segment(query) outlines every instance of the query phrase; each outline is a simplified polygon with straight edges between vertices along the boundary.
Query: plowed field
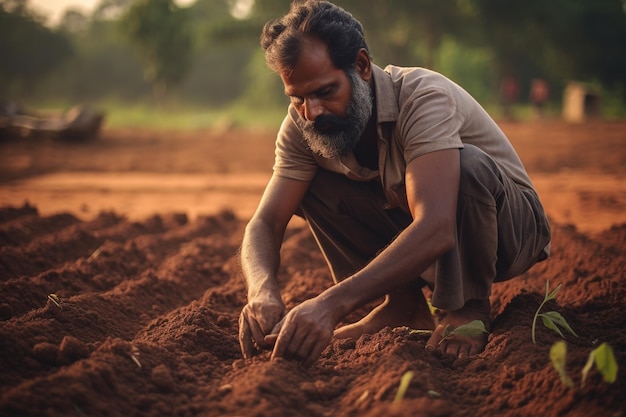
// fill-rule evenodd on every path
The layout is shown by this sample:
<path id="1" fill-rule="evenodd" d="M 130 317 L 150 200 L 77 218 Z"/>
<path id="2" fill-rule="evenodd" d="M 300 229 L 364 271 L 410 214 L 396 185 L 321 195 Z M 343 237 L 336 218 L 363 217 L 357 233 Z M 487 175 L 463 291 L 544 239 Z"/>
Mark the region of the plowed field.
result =
<path id="1" fill-rule="evenodd" d="M 237 341 L 237 319 L 246 297 L 236 255 L 247 219 L 251 215 L 270 172 L 273 158 L 273 132 L 242 130 L 223 132 L 194 132 L 104 131 L 99 139 L 84 144 L 42 139 L 0 140 L 0 416 L 476 416 L 626 416 L 626 184 L 626 123 L 592 123 L 572 125 L 555 122 L 502 124 L 532 176 L 554 226 L 553 255 L 522 276 L 494 286 L 492 298 L 494 325 L 485 352 L 470 361 L 450 361 L 424 351 L 425 339 L 403 328 L 387 329 L 358 340 L 335 340 L 310 369 L 286 360 L 270 361 L 267 352 L 245 362 Z M 323 260 L 305 225 L 295 220 L 290 226 L 283 249 L 280 277 L 285 302 L 289 308 L 333 285 Z M 568 350 L 566 369 L 575 386 L 564 386 L 549 359 L 550 346 L 561 337 L 539 323 L 536 344 L 531 343 L 532 318 L 543 297 L 547 279 L 553 288 L 562 283 L 561 292 L 544 309 L 560 312 L 579 336 L 566 335 Z M 612 347 L 620 367 L 616 382 L 608 384 L 594 367 L 581 388 L 581 372 L 592 349 L 605 341 Z M 409 370 L 415 374 L 402 401 L 394 403 L 401 378 Z"/>

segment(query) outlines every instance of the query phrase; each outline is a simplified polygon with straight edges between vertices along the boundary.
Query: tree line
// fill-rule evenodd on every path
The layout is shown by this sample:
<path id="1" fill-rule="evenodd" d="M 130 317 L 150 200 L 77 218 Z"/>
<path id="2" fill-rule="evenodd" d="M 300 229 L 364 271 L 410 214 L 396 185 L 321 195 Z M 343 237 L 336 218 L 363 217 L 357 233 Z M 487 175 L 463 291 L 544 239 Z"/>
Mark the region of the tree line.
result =
<path id="1" fill-rule="evenodd" d="M 291 0 L 255 0 L 247 15 L 235 17 L 234 8 L 243 4 L 241 0 L 198 0 L 187 8 L 178 7 L 172 0 L 102 0 L 88 16 L 78 10 L 67 10 L 59 23 L 52 27 L 30 7 L 28 0 L 0 0 L 0 99 L 41 99 L 61 97 L 68 101 L 113 99 L 122 100 L 177 100 L 208 106 L 223 106 L 238 102 L 264 106 L 285 105 L 280 80 L 266 68 L 258 42 L 262 24 L 287 12 Z M 626 94 L 626 0 L 444 0 L 336 0 L 336 4 L 344 7 L 363 23 L 374 62 L 383 67 L 387 64 L 422 66 L 442 72 L 466 88 L 482 102 L 495 102 L 499 99 L 503 80 L 515 79 L 519 86 L 519 100 L 526 101 L 531 79 L 542 78 L 551 86 L 553 100 L 558 100 L 567 81 L 574 80 L 590 83 L 623 108 Z"/>

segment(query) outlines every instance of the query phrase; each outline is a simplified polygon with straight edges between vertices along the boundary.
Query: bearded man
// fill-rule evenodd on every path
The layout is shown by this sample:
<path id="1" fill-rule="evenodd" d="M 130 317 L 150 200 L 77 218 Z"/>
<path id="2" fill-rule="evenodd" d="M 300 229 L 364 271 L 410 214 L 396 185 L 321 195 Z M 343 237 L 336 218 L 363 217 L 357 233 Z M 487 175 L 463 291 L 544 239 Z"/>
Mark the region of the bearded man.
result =
<path id="1" fill-rule="evenodd" d="M 356 338 L 389 326 L 434 330 L 425 348 L 447 355 L 466 358 L 485 350 L 487 335 L 444 338 L 444 331 L 478 319 L 490 328 L 490 298 L 492 283 L 516 277 L 549 255 L 550 228 L 534 187 L 511 143 L 485 110 L 464 90 L 441 74 L 421 68 L 379 67 L 372 62 L 361 24 L 349 13 L 327 1 L 294 1 L 288 14 L 265 25 L 261 38 L 268 66 L 280 75 L 291 105 L 277 135 L 274 170 L 257 209 L 246 228 L 241 249 L 241 262 L 249 300 L 241 312 L 239 339 L 244 358 L 252 356 L 257 348 L 272 349 L 272 358 L 283 357 L 311 365 L 334 338 Z M 281 245 L 288 222 L 295 214 L 305 218 L 328 264 L 335 285 L 287 312 L 277 281 Z M 350 312 L 385 295 L 384 301 L 358 322 L 337 327 Z M 424 285 L 431 287 L 432 305 L 440 311 L 433 319 L 423 293 Z"/>

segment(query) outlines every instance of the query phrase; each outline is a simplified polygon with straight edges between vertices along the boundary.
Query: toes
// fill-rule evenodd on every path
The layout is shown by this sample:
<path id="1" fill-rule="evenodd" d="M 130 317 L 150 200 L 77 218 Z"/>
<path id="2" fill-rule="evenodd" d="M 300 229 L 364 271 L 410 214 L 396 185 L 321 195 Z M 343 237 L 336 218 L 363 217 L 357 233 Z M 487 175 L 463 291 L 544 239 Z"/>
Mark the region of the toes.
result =
<path id="1" fill-rule="evenodd" d="M 438 325 L 433 332 L 428 341 L 426 345 L 426 350 L 430 352 L 440 351 L 444 343 L 442 343 L 443 337 L 444 326 Z"/>
<path id="2" fill-rule="evenodd" d="M 457 357 L 460 359 L 465 359 L 471 356 L 471 353 L 470 353 L 472 349 L 471 345 L 460 345 Z"/>
<path id="3" fill-rule="evenodd" d="M 450 342 L 446 344 L 446 345 L 443 353 L 449 356 L 455 357 L 459 357 L 461 351 L 463 347 L 464 346 L 460 343 L 456 342 Z"/>
<path id="4" fill-rule="evenodd" d="M 480 337 L 468 337 L 457 335 L 452 336 L 447 339 L 444 338 L 444 326 L 439 324 L 426 344 L 425 348 L 428 352 L 435 353 L 462 359 L 471 357 L 479 354 L 483 351 L 486 344 L 486 338 Z"/>

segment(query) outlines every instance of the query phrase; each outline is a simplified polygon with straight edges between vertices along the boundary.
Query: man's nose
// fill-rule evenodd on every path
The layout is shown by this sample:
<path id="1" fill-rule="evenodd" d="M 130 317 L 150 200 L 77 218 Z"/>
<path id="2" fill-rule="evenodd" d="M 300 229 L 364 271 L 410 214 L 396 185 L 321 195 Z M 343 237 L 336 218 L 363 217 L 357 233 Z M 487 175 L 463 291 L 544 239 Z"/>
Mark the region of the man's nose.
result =
<path id="1" fill-rule="evenodd" d="M 304 116 L 306 120 L 311 121 L 315 121 L 315 119 L 324 113 L 324 109 L 319 100 L 314 98 L 306 98 L 304 105 Z"/>

